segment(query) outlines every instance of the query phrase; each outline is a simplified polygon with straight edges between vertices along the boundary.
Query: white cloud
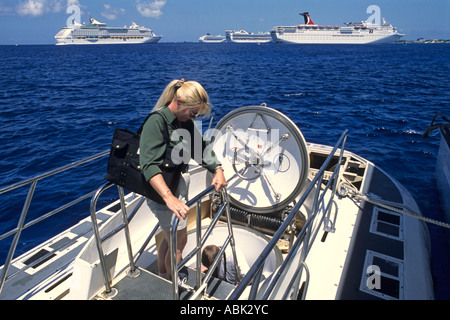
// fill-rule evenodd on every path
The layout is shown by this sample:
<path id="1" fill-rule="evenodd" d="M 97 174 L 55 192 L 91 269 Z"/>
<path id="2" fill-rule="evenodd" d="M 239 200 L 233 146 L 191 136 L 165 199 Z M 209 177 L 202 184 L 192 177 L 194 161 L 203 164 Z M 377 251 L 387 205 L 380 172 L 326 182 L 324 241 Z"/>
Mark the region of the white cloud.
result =
<path id="1" fill-rule="evenodd" d="M 24 16 L 28 15 L 35 16 L 40 16 L 47 13 L 56 13 L 62 11 L 66 7 L 63 5 L 64 1 L 60 0 L 27 0 L 25 1 L 21 1 L 17 6 L 17 14 Z"/>
<path id="2" fill-rule="evenodd" d="M 17 10 L 20 15 L 27 15 L 38 16 L 43 15 L 44 11 L 44 9 L 45 1 L 41 0 L 27 0 L 26 2 L 22 2 L 18 4 Z"/>
<path id="3" fill-rule="evenodd" d="M 105 9 L 101 14 L 103 17 L 109 20 L 113 20 L 117 19 L 118 15 L 122 15 L 126 13 L 126 10 L 122 8 L 119 8 L 121 9 L 110 7 L 112 6 L 108 4 L 104 4 L 104 7 Z"/>
<path id="4" fill-rule="evenodd" d="M 163 13 L 161 10 L 167 2 L 164 0 L 155 0 L 151 2 L 141 2 L 140 0 L 136 0 L 136 7 L 139 13 L 143 16 L 149 18 L 159 18 Z"/>

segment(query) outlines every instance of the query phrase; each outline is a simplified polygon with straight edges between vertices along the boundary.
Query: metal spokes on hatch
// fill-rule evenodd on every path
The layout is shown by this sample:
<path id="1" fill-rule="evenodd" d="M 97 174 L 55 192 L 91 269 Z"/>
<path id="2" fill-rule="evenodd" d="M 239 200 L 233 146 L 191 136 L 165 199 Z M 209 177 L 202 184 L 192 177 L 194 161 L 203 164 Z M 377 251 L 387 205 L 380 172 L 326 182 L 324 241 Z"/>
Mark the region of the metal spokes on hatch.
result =
<path id="1" fill-rule="evenodd" d="M 236 173 L 239 178 L 232 181 L 228 187 L 231 201 L 234 205 L 250 212 L 269 213 L 282 208 L 294 200 L 300 192 L 301 188 L 307 177 L 309 166 L 309 156 L 305 140 L 301 132 L 293 122 L 281 113 L 273 109 L 261 106 L 238 108 L 228 114 L 217 124 L 214 135 L 214 152 L 222 163 L 227 179 Z"/>

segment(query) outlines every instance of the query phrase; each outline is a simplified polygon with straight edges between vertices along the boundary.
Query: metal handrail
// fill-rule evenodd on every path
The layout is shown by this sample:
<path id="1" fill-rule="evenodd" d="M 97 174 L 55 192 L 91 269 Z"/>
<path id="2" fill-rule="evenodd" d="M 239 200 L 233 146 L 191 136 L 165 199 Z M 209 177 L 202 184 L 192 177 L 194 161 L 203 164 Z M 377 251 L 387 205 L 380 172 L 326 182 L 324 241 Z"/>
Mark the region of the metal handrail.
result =
<path id="1" fill-rule="evenodd" d="M 112 183 L 108 182 L 99 188 L 96 193 L 91 199 L 90 211 L 96 244 L 99 256 L 101 271 L 102 269 L 102 274 L 104 278 L 106 295 L 107 294 L 111 293 L 112 289 L 111 285 L 112 281 L 111 277 L 107 269 L 104 256 L 102 244 L 102 240 L 100 236 L 99 227 L 97 222 L 96 213 L 96 204 L 100 196 L 105 190 L 113 185 Z"/>
<path id="2" fill-rule="evenodd" d="M 63 172 L 81 165 L 92 161 L 107 155 L 111 152 L 109 151 L 106 151 L 80 161 L 74 162 L 65 166 L 59 168 L 48 172 L 23 181 L 9 186 L 4 188 L 0 189 L 0 194 L 6 193 L 13 190 L 31 183 L 35 181 L 38 181 L 54 175 Z"/>
<path id="3" fill-rule="evenodd" d="M 96 215 L 97 212 L 96 205 L 99 198 L 104 191 L 115 184 L 108 182 L 97 189 L 91 199 L 90 213 L 93 226 L 95 241 L 99 257 L 100 264 L 105 286 L 105 291 L 103 294 L 104 298 L 112 297 L 118 293 L 116 289 L 112 287 L 112 279 L 110 274 L 107 269 L 105 258 L 102 245 L 105 241 L 124 229 L 130 266 L 128 274 L 139 273 L 139 270 L 136 265 L 146 247 L 154 236 L 159 227 L 159 222 L 155 227 L 144 242 L 134 259 L 129 230 L 129 224 L 132 220 L 146 198 L 142 197 L 133 211 L 128 215 L 127 213 L 123 188 L 118 185 L 119 197 L 123 219 L 123 223 L 115 229 L 102 237 L 100 235 L 99 227 Z M 200 217 L 201 218 L 201 199 L 214 191 L 214 186 L 210 186 L 186 204 L 190 207 L 197 203 L 197 228 L 201 227 Z M 184 265 L 198 251 L 194 251 L 179 264 Z M 174 228 L 177 229 L 179 221 L 174 220 Z M 197 278 L 198 287 L 200 285 L 200 276 L 198 273 Z M 212 225 L 206 233 L 211 233 Z M 235 178 L 235 174 L 228 182 Z M 220 215 L 214 220 L 217 222 Z M 197 261 L 201 260 L 200 254 Z M 227 208 L 227 213 L 229 217 L 229 211 Z M 227 197 L 225 192 L 223 197 Z M 219 210 L 220 214 L 223 211 Z M 197 269 L 200 270 L 200 265 Z"/>
<path id="4" fill-rule="evenodd" d="M 109 297 L 116 294 L 116 290 L 112 286 L 112 279 L 110 274 L 107 269 L 103 248 L 102 244 L 122 230 L 124 230 L 127 250 L 130 268 L 129 269 L 128 274 L 133 277 L 139 275 L 140 271 L 136 267 L 136 263 L 145 248 L 155 234 L 157 229 L 160 227 L 158 223 L 148 238 L 145 242 L 143 247 L 139 250 L 137 258 L 134 259 L 129 228 L 129 224 L 133 219 L 145 200 L 145 197 L 141 197 L 137 204 L 131 213 L 128 216 L 125 200 L 124 192 L 122 187 L 118 186 L 119 200 L 121 207 L 121 211 L 123 220 L 122 224 L 104 236 L 100 236 L 100 230 L 97 217 L 97 207 L 96 209 L 97 202 L 102 193 L 115 184 L 108 182 L 98 188 L 91 200 L 90 210 L 91 218 L 93 226 L 95 241 L 99 257 L 100 265 L 105 285 L 105 291 L 104 296 Z"/>
<path id="5" fill-rule="evenodd" d="M 171 274 L 173 285 L 173 296 L 174 300 L 179 300 L 178 276 L 178 272 L 187 261 L 186 258 L 177 265 L 177 254 L 176 250 L 177 246 L 177 231 L 179 222 L 179 218 L 175 216 L 172 223 L 171 236 L 171 242 L 169 245 L 170 249 L 171 265 Z M 186 204 L 190 209 L 195 203 L 197 206 L 197 208 L 201 206 L 201 199 L 214 191 L 214 186 L 212 185 L 192 199 Z M 197 232 L 197 236 L 201 230 L 201 218 L 197 210 L 197 218 L 196 216 L 197 226 L 196 228 Z M 199 237 L 197 237 L 197 245 L 198 247 Z"/>
<path id="6" fill-rule="evenodd" d="M 133 261 L 133 256 L 129 232 L 129 224 L 145 198 L 143 197 L 129 216 L 126 214 L 126 207 L 124 199 L 123 189 L 118 186 L 123 218 L 123 224 L 103 237 L 101 237 L 96 216 L 96 205 L 99 198 L 104 191 L 114 185 L 109 182 L 98 188 L 91 200 L 91 205 L 90 210 L 94 233 L 102 274 L 104 279 L 105 289 L 103 295 L 105 298 L 112 297 L 118 293 L 116 289 L 112 287 L 112 279 L 110 274 L 107 269 L 102 243 L 122 230 L 125 230 L 127 249 L 130 262 L 129 273 L 140 272 L 136 268 L 136 263 L 151 240 L 159 227 L 159 222 L 155 227 L 146 240 Z M 197 203 L 197 232 L 201 229 L 201 199 L 214 191 L 214 186 L 210 186 L 187 203 L 187 207 L 191 207 Z M 195 250 L 187 255 L 185 259 L 179 264 L 176 271 L 176 275 L 172 275 L 172 279 L 177 279 L 178 275 L 178 270 L 182 268 L 199 250 Z M 205 237 L 201 243 L 204 244 L 207 236 L 211 233 L 213 227 L 218 220 L 225 206 L 223 204 L 217 213 L 215 219 L 206 232 Z M 180 220 L 176 217 L 173 222 L 173 230 L 177 229 Z M 200 286 L 200 275 L 198 272 L 197 279 L 198 288 Z M 234 246 L 234 238 L 232 237 L 227 240 Z M 176 288 L 176 295 L 178 298 L 178 286 L 176 281 L 174 281 Z M 200 254 L 197 258 L 197 265 L 201 258 Z M 175 252 L 175 262 L 172 266 L 176 266 L 176 249 Z M 227 214 L 229 218 L 229 211 L 227 208 Z M 229 181 L 235 178 L 234 175 Z M 197 269 L 200 271 L 200 264 Z M 225 192 L 223 197 L 227 197 Z M 176 234 L 174 238 L 176 243 Z M 236 262 L 236 268 L 238 267 Z"/>
<path id="7" fill-rule="evenodd" d="M 224 200 L 216 215 L 206 231 L 203 237 L 201 235 L 201 218 L 199 210 L 197 212 L 196 232 L 197 236 L 197 245 L 178 265 L 177 260 L 177 254 L 176 250 L 177 244 L 177 230 L 180 219 L 175 216 L 172 223 L 170 248 L 171 262 L 171 272 L 173 287 L 173 296 L 174 300 L 179 300 L 178 274 L 179 270 L 184 267 L 187 262 L 195 255 L 197 255 L 196 266 L 197 289 L 204 287 L 201 283 L 201 249 L 205 243 L 222 214 L 222 210 L 226 210 L 228 231 L 228 236 L 222 246 L 220 251 L 207 274 L 203 279 L 203 283 L 206 283 L 210 278 L 215 268 L 222 253 L 224 252 L 228 245 L 231 245 L 236 273 L 237 277 L 239 277 L 239 270 L 235 247 L 234 235 L 232 229 L 228 196 L 225 188 L 222 188 L 222 195 Z M 196 204 L 198 208 L 201 206 L 201 199 L 214 191 L 214 185 L 212 185 L 191 200 L 186 205 L 190 207 Z M 238 176 L 236 174 L 227 181 L 229 182 Z"/>
<path id="8" fill-rule="evenodd" d="M 296 275 L 297 281 L 293 282 L 285 291 L 289 291 L 294 285 L 298 287 L 301 276 L 301 269 L 303 269 L 304 262 L 317 233 L 311 238 L 313 230 L 312 226 L 320 210 L 319 204 L 324 201 L 325 192 L 327 192 L 331 183 L 333 183 L 332 188 L 332 194 L 326 207 L 323 212 L 322 219 L 318 226 L 318 229 L 327 213 L 327 210 L 331 210 L 331 205 L 336 191 L 336 187 L 343 155 L 348 134 L 348 130 L 345 130 L 316 175 L 312 181 L 308 186 L 298 201 L 256 261 L 234 291 L 230 296 L 230 300 L 234 300 L 239 299 L 243 292 L 253 279 L 259 276 L 262 271 L 262 268 L 267 258 L 282 236 L 290 225 L 304 203 L 317 184 L 318 187 L 315 195 L 312 213 L 298 237 L 296 243 L 271 281 L 268 292 L 263 298 L 268 299 L 269 295 L 279 280 L 286 267 L 298 253 L 301 246 L 300 272 Z M 341 146 L 339 161 L 323 193 L 319 196 L 320 187 L 322 183 L 326 168 L 339 148 Z M 252 296 L 248 299 L 256 299 L 256 292 Z"/>
<path id="9" fill-rule="evenodd" d="M 5 283 L 24 271 L 30 267 L 30 266 L 21 270 L 10 276 L 7 275 L 14 256 L 22 231 L 36 224 L 37 223 L 47 219 L 60 212 L 78 203 L 91 197 L 96 192 L 91 192 L 72 201 L 25 224 L 25 222 L 38 181 L 55 175 L 103 157 L 110 153 L 106 151 L 91 157 L 78 161 L 48 172 L 9 186 L 0 189 L 0 195 L 17 189 L 26 185 L 30 185 L 24 205 L 18 222 L 17 227 L 1 235 L 0 236 L 0 241 L 10 236 L 14 235 L 14 239 L 11 243 L 6 260 L 3 267 L 2 273 L 0 277 L 0 294 L 2 291 Z"/>

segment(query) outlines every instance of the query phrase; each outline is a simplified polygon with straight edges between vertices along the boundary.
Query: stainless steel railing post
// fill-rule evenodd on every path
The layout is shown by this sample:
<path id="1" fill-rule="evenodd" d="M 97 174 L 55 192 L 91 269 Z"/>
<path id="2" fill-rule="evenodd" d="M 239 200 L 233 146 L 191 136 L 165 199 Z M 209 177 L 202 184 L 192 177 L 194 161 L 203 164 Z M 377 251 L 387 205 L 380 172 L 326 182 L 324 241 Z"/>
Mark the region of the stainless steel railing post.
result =
<path id="1" fill-rule="evenodd" d="M 37 184 L 37 180 L 34 180 L 31 184 L 30 188 L 27 195 L 17 227 L 17 231 L 11 244 L 8 254 L 0 281 L 0 292 L 2 291 L 12 259 L 13 259 L 14 255 L 25 221 L 35 189 Z"/>
<path id="2" fill-rule="evenodd" d="M 129 223 L 124 196 L 124 192 L 122 187 L 118 186 L 121 208 L 124 226 L 124 230 L 127 249 L 130 267 L 128 274 L 128 275 L 132 277 L 136 277 L 141 273 L 136 268 L 134 261 L 132 249 L 131 238 L 129 228 Z"/>
<path id="3" fill-rule="evenodd" d="M 201 248 L 202 243 L 201 245 L 202 236 L 201 231 L 202 231 L 201 220 L 201 199 L 199 199 L 197 203 L 196 212 L 196 232 L 197 248 Z M 202 254 L 201 250 L 198 250 L 197 254 L 196 267 L 196 289 L 200 288 L 201 284 L 201 264 Z"/>
<path id="4" fill-rule="evenodd" d="M 112 281 L 111 276 L 107 268 L 103 250 L 102 245 L 96 214 L 96 210 L 95 210 L 98 199 L 100 195 L 105 189 L 109 187 L 111 183 L 107 183 L 97 190 L 96 194 L 92 197 L 91 201 L 90 212 L 93 225 L 93 229 L 95 237 L 97 250 L 99 255 L 100 265 L 104 280 L 105 286 L 105 296 L 115 295 L 116 291 L 111 286 Z"/>
<path id="5" fill-rule="evenodd" d="M 232 228 L 230 211 L 228 195 L 225 187 L 222 190 L 223 199 L 226 204 L 226 206 L 227 224 L 229 236 L 230 236 L 230 242 L 232 250 L 233 258 L 235 263 L 234 264 L 237 282 L 239 283 L 241 279 L 239 271 L 238 261 L 237 259 L 236 248 L 233 230 Z"/>
<path id="6" fill-rule="evenodd" d="M 192 257 L 195 251 L 197 256 L 197 260 L 196 264 L 197 268 L 197 289 L 201 287 L 201 261 L 201 248 L 210 234 L 215 225 L 219 219 L 220 215 L 216 216 L 205 234 L 203 238 L 201 234 L 201 199 L 214 191 L 214 185 L 212 185 L 189 201 L 186 205 L 190 207 L 197 202 L 197 223 L 196 232 L 197 246 L 185 259 L 180 262 L 180 267 L 177 263 L 177 251 L 176 247 L 177 241 L 177 230 L 179 222 L 179 217 L 174 217 L 171 228 L 171 237 L 169 245 L 170 246 L 171 268 L 173 287 L 173 296 L 174 300 L 179 300 L 178 275 L 179 268 L 185 265 Z M 238 268 L 234 244 L 234 237 L 231 224 L 228 196 L 226 192 L 226 188 L 222 188 L 224 202 L 221 206 L 225 206 L 227 217 L 229 235 L 222 249 L 223 251 L 230 242 L 232 242 L 233 252 L 236 268 Z M 239 175 L 235 174 L 227 181 L 228 183 L 237 177 Z M 217 212 L 222 212 L 223 208 Z M 207 275 L 204 279 L 209 279 Z"/>
<path id="7" fill-rule="evenodd" d="M 173 285 L 173 299 L 175 300 L 179 300 L 178 276 L 177 255 L 177 230 L 179 222 L 179 218 L 175 217 L 172 225 L 171 234 L 171 243 L 169 244 L 170 248 L 171 266 L 171 274 Z"/>

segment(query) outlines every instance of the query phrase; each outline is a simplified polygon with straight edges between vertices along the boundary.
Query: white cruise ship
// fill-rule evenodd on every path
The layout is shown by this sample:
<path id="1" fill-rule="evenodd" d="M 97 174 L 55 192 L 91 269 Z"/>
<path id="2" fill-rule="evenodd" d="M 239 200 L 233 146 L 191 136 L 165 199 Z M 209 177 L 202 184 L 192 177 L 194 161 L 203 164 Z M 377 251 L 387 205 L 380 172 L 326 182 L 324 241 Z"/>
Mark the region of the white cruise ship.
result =
<path id="1" fill-rule="evenodd" d="M 398 40 L 405 35 L 398 33 L 397 29 L 383 19 L 382 23 L 378 24 L 369 23 L 365 20 L 360 23 L 346 23 L 346 26 L 317 25 L 312 21 L 308 12 L 300 13 L 304 18 L 305 23 L 297 26 L 275 26 L 271 32 L 272 36 L 274 42 L 279 43 L 310 44 L 359 44 L 382 43 L 392 43 Z"/>
<path id="2" fill-rule="evenodd" d="M 209 34 L 203 35 L 203 36 L 199 38 L 199 42 L 206 43 L 222 43 L 226 41 L 226 37 L 221 35 L 212 35 L 208 33 Z"/>
<path id="3" fill-rule="evenodd" d="M 240 43 L 267 43 L 272 41 L 272 37 L 270 33 L 269 32 L 263 33 L 253 34 L 255 33 L 250 33 L 244 30 L 233 31 L 231 30 L 226 30 L 226 37 L 229 42 Z"/>
<path id="4" fill-rule="evenodd" d="M 99 44 L 132 44 L 157 43 L 162 37 L 154 34 L 153 31 L 147 28 L 139 26 L 133 22 L 130 27 L 107 27 L 107 25 L 98 21 L 93 18 L 90 18 L 90 24 L 84 25 L 75 22 L 72 26 L 64 27 L 55 37 L 56 45 L 76 45 Z"/>

